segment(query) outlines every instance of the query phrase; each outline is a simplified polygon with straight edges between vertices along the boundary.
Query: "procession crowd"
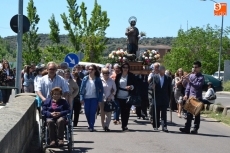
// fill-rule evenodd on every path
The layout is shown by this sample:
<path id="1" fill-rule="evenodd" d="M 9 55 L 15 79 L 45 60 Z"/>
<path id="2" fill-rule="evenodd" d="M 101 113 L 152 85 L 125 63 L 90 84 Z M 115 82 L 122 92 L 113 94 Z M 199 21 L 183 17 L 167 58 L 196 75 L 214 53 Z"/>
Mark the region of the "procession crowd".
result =
<path id="1" fill-rule="evenodd" d="M 138 119 L 150 120 L 153 128 L 159 128 L 161 124 L 163 132 L 168 132 L 167 125 L 167 110 L 169 107 L 177 112 L 179 119 L 183 115 L 187 120 L 184 128 L 180 128 L 180 132 L 190 133 L 191 122 L 194 116 L 183 109 L 183 105 L 188 98 L 193 96 L 205 103 L 210 103 L 209 97 L 215 93 L 211 83 L 209 83 L 208 90 L 203 98 L 202 95 L 202 89 L 204 81 L 204 77 L 201 73 L 201 63 L 197 61 L 193 63 L 193 67 L 191 72 L 185 72 L 180 67 L 174 75 L 158 62 L 152 65 L 152 72 L 148 75 L 136 75 L 130 72 L 130 67 L 128 63 L 124 63 L 121 65 L 108 63 L 103 68 L 92 65 L 85 66 L 77 65 L 70 71 L 68 64 L 64 62 L 58 65 L 54 62 L 50 62 L 46 65 L 42 64 L 37 64 L 25 65 L 21 73 L 21 77 L 22 87 L 21 92 L 32 93 L 37 93 L 36 104 L 39 110 L 47 119 L 47 124 L 50 132 L 51 146 L 55 144 L 57 139 L 60 146 L 64 144 L 63 138 L 64 134 L 64 128 L 65 116 L 73 111 L 73 124 L 75 128 L 78 124 L 79 115 L 81 112 L 81 106 L 84 105 L 84 110 L 88 125 L 89 132 L 95 131 L 94 126 L 96 115 L 100 114 L 102 129 L 108 133 L 110 130 L 110 124 L 113 115 L 113 123 L 117 125 L 121 124 L 122 131 L 128 131 L 128 124 L 132 103 L 128 103 L 127 100 L 134 95 L 138 95 L 141 100 L 141 104 L 135 106 L 136 112 Z M 0 86 L 14 86 L 15 75 L 15 71 L 10 68 L 8 60 L 3 60 L 1 64 L 0 81 Z M 0 96 L 0 101 L 5 104 L 9 102 L 9 97 L 12 89 L 1 89 Z M 194 122 L 194 128 L 191 133 L 197 134 L 200 122 L 200 115 L 196 115 Z M 105 109 L 106 105 L 113 103 L 116 108 L 110 111 Z M 54 132 L 57 127 L 57 134 Z M 149 113 L 146 112 L 149 108 Z"/>

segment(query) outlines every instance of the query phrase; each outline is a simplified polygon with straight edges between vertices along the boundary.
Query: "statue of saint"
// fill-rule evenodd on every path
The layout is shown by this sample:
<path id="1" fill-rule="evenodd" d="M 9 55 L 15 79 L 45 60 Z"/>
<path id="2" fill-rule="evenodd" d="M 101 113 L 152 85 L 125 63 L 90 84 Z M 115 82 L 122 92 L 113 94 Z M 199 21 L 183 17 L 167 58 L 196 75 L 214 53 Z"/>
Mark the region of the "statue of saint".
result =
<path id="1" fill-rule="evenodd" d="M 136 56 L 136 52 L 138 49 L 139 33 L 139 32 L 138 28 L 135 27 L 136 23 L 136 17 L 135 20 L 131 20 L 131 18 L 129 19 L 130 23 L 130 27 L 127 28 L 125 34 L 126 35 L 128 39 L 127 48 L 129 54 L 135 54 Z"/>

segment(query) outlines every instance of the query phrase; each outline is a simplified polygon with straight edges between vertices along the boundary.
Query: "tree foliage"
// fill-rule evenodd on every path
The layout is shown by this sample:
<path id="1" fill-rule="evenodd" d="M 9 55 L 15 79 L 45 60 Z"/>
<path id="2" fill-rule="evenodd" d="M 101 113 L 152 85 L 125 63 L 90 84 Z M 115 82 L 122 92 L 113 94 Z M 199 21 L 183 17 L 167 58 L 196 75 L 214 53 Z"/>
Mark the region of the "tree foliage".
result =
<path id="1" fill-rule="evenodd" d="M 57 22 L 56 21 L 54 14 L 52 14 L 51 18 L 48 20 L 50 29 L 50 32 L 49 37 L 53 44 L 57 44 L 57 46 L 60 42 L 60 38 L 59 35 L 60 31 L 59 27 L 59 23 Z"/>
<path id="2" fill-rule="evenodd" d="M 37 13 L 37 9 L 34 4 L 34 2 L 35 1 L 31 0 L 28 2 L 27 11 L 27 16 L 29 20 L 31 25 L 30 26 L 30 30 L 26 33 L 23 36 L 23 45 L 24 47 L 23 52 L 23 56 L 24 64 L 30 64 L 32 61 L 36 63 L 39 63 L 41 59 L 41 51 L 38 46 L 41 40 L 37 33 L 38 29 L 37 24 L 39 23 L 40 19 L 38 14 Z"/>
<path id="3" fill-rule="evenodd" d="M 67 7 L 69 12 L 69 16 L 68 17 L 65 13 L 61 14 L 61 17 L 63 21 L 64 25 L 64 29 L 68 31 L 68 35 L 70 42 L 74 48 L 75 52 L 79 51 L 80 49 L 81 37 L 81 33 L 79 31 L 82 29 L 79 29 L 81 13 L 78 12 L 79 6 L 77 4 L 77 0 L 67 0 L 68 5 Z"/>
<path id="4" fill-rule="evenodd" d="M 204 28 L 194 27 L 196 28 L 191 28 L 187 31 L 184 31 L 180 29 L 178 32 L 178 36 L 173 43 L 171 51 L 164 56 L 164 62 L 165 66 L 174 72 L 179 68 L 183 68 L 186 71 L 190 72 L 192 67 L 192 63 L 197 60 L 201 61 L 202 65 L 203 73 L 209 74 L 213 74 L 218 68 L 218 60 L 220 41 L 220 32 L 217 27 L 213 28 L 208 25 L 207 26 L 204 30 Z M 226 29 L 223 35 L 223 43 L 222 52 L 221 69 L 223 69 L 224 65 L 223 66 L 224 61 L 230 57 L 228 53 L 230 48 L 229 42 L 229 38 L 227 36 L 229 33 L 228 29 Z"/>
<path id="5" fill-rule="evenodd" d="M 51 45 L 46 46 L 44 50 L 43 51 L 44 58 L 43 58 L 45 62 L 47 62 L 55 60 L 57 62 L 62 62 L 65 56 L 69 51 L 68 47 L 61 44 L 60 43 L 60 37 L 59 32 L 60 34 L 59 24 L 56 20 L 54 14 L 52 14 L 51 18 L 48 20 L 50 29 L 50 32 L 49 37 L 51 41 Z"/>
<path id="6" fill-rule="evenodd" d="M 97 2 L 97 0 L 95 0 L 94 7 L 91 14 L 91 17 L 88 21 L 87 18 L 86 10 L 83 2 L 81 6 L 82 18 L 81 25 L 81 29 L 84 29 L 82 40 L 82 42 L 84 45 L 84 51 L 85 55 L 84 59 L 85 61 L 96 62 L 100 62 L 100 56 L 101 58 L 103 52 L 106 47 L 106 43 L 108 39 L 104 36 L 106 35 L 105 30 L 109 27 L 109 23 L 110 19 L 107 17 L 107 13 L 106 11 L 102 11 L 101 7 Z"/>
<path id="7" fill-rule="evenodd" d="M 86 7 L 84 2 L 82 2 L 80 6 L 80 10 L 79 12 L 79 7 L 76 0 L 67 0 L 68 5 L 67 7 L 69 12 L 69 16 L 67 17 L 68 16 L 64 13 L 60 15 L 62 19 L 64 24 L 64 28 L 68 31 L 68 35 L 75 52 L 81 51 L 84 52 L 84 61 L 98 62 L 100 61 L 100 57 L 102 53 L 106 47 L 106 44 L 107 40 L 105 36 L 105 31 L 109 25 L 109 19 L 107 16 L 107 12 L 101 10 L 101 6 L 97 4 L 99 3 L 95 0 L 94 9 L 92 10 L 90 19 L 87 18 L 87 12 L 86 14 L 87 7 Z"/>

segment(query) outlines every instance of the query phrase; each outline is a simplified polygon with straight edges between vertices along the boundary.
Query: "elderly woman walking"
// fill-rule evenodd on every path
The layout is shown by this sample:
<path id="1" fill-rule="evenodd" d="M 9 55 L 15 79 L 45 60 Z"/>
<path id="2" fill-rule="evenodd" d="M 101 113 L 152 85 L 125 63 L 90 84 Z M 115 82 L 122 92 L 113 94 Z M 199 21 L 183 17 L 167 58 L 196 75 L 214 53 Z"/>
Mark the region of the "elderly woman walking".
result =
<path id="1" fill-rule="evenodd" d="M 103 102 L 102 102 L 99 104 L 101 112 L 101 121 L 103 129 L 107 132 L 109 132 L 110 131 L 109 126 L 111 119 L 111 113 L 113 112 L 106 112 L 104 111 L 104 107 L 106 102 L 112 101 L 114 100 L 114 96 L 116 92 L 116 86 L 114 80 L 112 80 L 109 76 L 110 73 L 108 68 L 102 68 L 102 76 L 101 78 L 104 90 L 103 97 Z M 105 116 L 106 114 L 106 118 L 105 120 Z"/>
<path id="2" fill-rule="evenodd" d="M 69 89 L 69 93 L 66 100 L 69 102 L 71 110 L 73 107 L 73 101 L 74 97 L 76 97 L 79 91 L 79 89 L 78 84 L 74 81 L 72 77 L 69 69 L 65 69 L 64 72 L 64 78 L 66 81 L 68 85 Z"/>

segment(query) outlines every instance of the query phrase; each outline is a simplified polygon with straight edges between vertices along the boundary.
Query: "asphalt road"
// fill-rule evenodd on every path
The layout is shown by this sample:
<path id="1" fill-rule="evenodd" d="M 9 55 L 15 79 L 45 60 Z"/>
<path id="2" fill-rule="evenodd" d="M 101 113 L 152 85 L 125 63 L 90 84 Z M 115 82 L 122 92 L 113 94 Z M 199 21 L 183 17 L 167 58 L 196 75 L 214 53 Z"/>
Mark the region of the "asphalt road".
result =
<path id="1" fill-rule="evenodd" d="M 80 120 L 78 128 L 74 128 L 74 149 L 73 153 L 116 153 L 168 153 L 166 152 L 175 153 L 202 153 L 206 152 L 211 153 L 229 153 L 230 149 L 230 127 L 223 124 L 207 118 L 202 118 L 200 130 L 198 135 L 187 134 L 183 134 L 179 131 L 179 127 L 183 127 L 185 120 L 177 117 L 175 113 L 173 113 L 173 122 L 169 123 L 168 127 L 169 133 L 165 133 L 161 131 L 158 132 L 153 130 L 152 126 L 150 125 L 149 121 L 143 120 L 137 120 L 137 119 L 134 113 L 130 118 L 128 128 L 129 126 L 130 131 L 126 132 L 121 131 L 120 125 L 114 125 L 112 122 L 110 128 L 112 132 L 104 132 L 101 127 L 100 122 L 100 117 L 99 115 L 95 125 L 96 132 L 88 132 L 86 119 L 84 114 L 80 114 Z M 46 152 L 59 153 L 65 153 L 69 151 L 65 148 L 59 149 L 47 149 Z M 169 111 L 168 113 L 168 119 L 169 117 Z"/>
<path id="2" fill-rule="evenodd" d="M 95 125 L 95 132 L 88 132 L 86 119 L 84 114 L 80 114 L 80 120 L 78 128 L 74 128 L 74 149 L 72 153 L 117 153 L 141 153 L 163 153 L 167 152 L 174 153 L 202 153 L 206 152 L 211 153 L 230 153 L 230 126 L 225 125 L 221 123 L 211 119 L 203 117 L 201 123 L 199 133 L 198 135 L 187 134 L 183 134 L 179 132 L 179 127 L 183 127 L 185 120 L 177 117 L 174 112 L 172 118 L 172 123 L 168 120 L 168 127 L 169 133 L 165 133 L 161 131 L 154 131 L 149 121 L 143 120 L 138 120 L 135 115 L 136 114 L 131 114 L 128 127 L 129 127 L 130 131 L 126 132 L 121 131 L 120 125 L 114 125 L 112 122 L 110 126 L 111 132 L 104 132 L 101 127 L 100 120 L 100 115 L 97 119 Z M 215 103 L 220 103 L 225 106 L 230 105 L 229 98 L 230 100 L 230 94 L 217 93 L 217 98 Z M 47 149 L 46 152 L 53 153 L 66 153 L 68 152 L 67 148 L 61 148 L 59 149 Z M 12 99 L 14 96 L 14 92 L 13 90 L 11 97 Z M 170 119 L 170 114 L 168 111 L 168 119 Z"/>
<path id="3" fill-rule="evenodd" d="M 224 106 L 230 106 L 230 93 L 218 92 L 215 94 L 217 95 L 217 99 L 215 100 L 215 104 L 218 103 L 220 103 Z"/>

